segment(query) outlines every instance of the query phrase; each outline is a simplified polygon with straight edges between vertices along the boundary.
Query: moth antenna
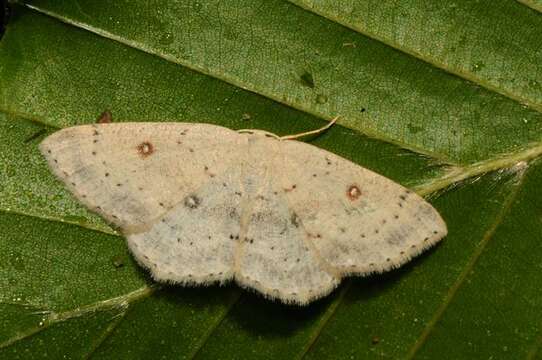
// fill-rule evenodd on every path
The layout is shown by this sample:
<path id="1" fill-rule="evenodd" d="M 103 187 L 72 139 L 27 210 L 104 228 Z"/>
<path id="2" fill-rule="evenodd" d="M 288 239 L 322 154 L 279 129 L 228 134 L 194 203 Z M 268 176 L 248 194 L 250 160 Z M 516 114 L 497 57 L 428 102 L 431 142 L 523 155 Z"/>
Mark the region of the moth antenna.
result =
<path id="1" fill-rule="evenodd" d="M 289 135 L 280 137 L 280 140 L 291 140 L 306 136 L 315 134 L 319 134 L 325 131 L 335 124 L 337 120 L 338 120 L 340 116 L 337 116 L 331 120 L 328 124 L 318 129 L 310 131 L 297 134 Z"/>

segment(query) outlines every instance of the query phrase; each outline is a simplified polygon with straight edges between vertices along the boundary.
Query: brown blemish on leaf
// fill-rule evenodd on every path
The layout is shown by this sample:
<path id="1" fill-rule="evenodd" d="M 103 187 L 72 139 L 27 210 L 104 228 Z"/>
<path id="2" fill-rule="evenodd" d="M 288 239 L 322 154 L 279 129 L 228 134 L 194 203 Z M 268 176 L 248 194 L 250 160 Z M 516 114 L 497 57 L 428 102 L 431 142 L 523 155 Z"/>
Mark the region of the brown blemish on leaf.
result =
<path id="1" fill-rule="evenodd" d="M 359 189 L 357 185 L 351 185 L 347 190 L 347 192 L 346 193 L 348 198 L 352 201 L 354 201 L 358 199 L 362 194 L 361 190 Z"/>
<path id="2" fill-rule="evenodd" d="M 105 111 L 101 113 L 97 120 L 97 123 L 101 124 L 110 123 L 112 122 L 112 115 L 110 111 L 109 110 L 105 110 Z"/>
<path id="3" fill-rule="evenodd" d="M 310 72 L 306 71 L 301 75 L 300 74 L 300 78 L 302 82 L 302 84 L 310 88 L 314 88 L 315 86 L 315 84 L 313 76 Z"/>
<path id="4" fill-rule="evenodd" d="M 153 145 L 150 142 L 146 141 L 144 142 L 143 142 L 137 146 L 138 153 L 140 154 L 142 158 L 145 158 L 152 154 L 154 151 Z"/>

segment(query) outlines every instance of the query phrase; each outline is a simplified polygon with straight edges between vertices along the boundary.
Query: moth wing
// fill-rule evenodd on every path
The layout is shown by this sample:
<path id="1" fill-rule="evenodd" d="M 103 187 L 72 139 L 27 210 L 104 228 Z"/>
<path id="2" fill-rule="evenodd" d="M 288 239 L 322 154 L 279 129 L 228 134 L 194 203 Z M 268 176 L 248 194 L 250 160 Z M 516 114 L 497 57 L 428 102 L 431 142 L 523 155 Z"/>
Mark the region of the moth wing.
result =
<path id="1" fill-rule="evenodd" d="M 313 245 L 319 257 L 323 259 L 341 274 L 363 274 L 386 271 L 401 265 L 440 240 L 447 234 L 446 225 L 439 214 L 431 205 L 418 195 L 389 179 L 362 167 L 334 154 L 305 143 L 294 141 L 282 141 L 283 166 L 277 179 L 281 183 L 285 195 L 296 219 Z"/>
<path id="2" fill-rule="evenodd" d="M 238 158 L 243 140 L 236 132 L 222 127 L 205 124 L 175 123 L 114 123 L 76 126 L 58 131 L 46 138 L 39 146 L 55 174 L 80 201 L 126 232 L 131 233 L 147 229 L 204 183 L 226 171 Z"/>
<path id="3" fill-rule="evenodd" d="M 248 160 L 245 167 L 244 188 L 248 190 L 247 204 L 239 241 L 239 248 L 236 255 L 236 281 L 242 285 L 253 288 L 272 298 L 277 298 L 286 303 L 305 304 L 330 292 L 337 286 L 340 280 L 317 255 L 305 233 L 292 217 L 293 213 L 281 184 L 275 180 L 283 170 L 280 163 L 280 145 L 278 141 L 255 135 L 249 143 Z"/>

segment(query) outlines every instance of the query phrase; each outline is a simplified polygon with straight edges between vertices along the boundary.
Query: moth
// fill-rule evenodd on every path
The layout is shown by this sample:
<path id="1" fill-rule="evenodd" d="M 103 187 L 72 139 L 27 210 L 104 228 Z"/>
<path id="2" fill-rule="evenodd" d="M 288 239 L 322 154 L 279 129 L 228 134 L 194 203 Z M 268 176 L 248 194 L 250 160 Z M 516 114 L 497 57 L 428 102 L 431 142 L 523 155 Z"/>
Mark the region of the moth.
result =
<path id="1" fill-rule="evenodd" d="M 103 123 L 71 127 L 52 134 L 39 145 L 53 172 L 80 202 L 99 214 L 122 231 L 135 258 L 157 281 L 188 285 L 233 282 L 286 303 L 307 304 L 330 293 L 346 276 L 379 273 L 398 267 L 447 236 L 446 224 L 436 210 L 417 194 L 388 179 L 339 156 L 309 144 L 296 140 L 300 135 L 282 137 L 259 130 L 234 131 L 220 126 L 200 123 Z"/>

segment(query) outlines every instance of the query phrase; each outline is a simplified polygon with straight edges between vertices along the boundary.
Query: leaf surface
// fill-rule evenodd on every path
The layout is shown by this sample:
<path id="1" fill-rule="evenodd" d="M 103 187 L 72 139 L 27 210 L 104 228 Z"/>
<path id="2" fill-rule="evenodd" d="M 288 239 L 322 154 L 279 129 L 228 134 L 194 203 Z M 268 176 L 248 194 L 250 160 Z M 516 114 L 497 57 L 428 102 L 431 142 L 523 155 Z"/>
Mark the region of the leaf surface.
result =
<path id="1" fill-rule="evenodd" d="M 538 1 L 454 2 L 455 7 L 435 8 L 434 2 L 416 1 L 408 9 L 376 2 L 287 1 L 185 2 L 132 1 L 102 2 L 60 2 L 40 0 L 14 5 L 10 23 L 0 45 L 0 229 L 0 330 L 0 358 L 223 358 L 435 358 L 445 352 L 451 358 L 539 358 L 542 315 L 540 308 L 542 209 L 542 164 L 537 160 L 542 152 L 542 98 L 541 41 L 534 30 L 542 27 Z M 122 238 L 100 218 L 81 207 L 53 177 L 36 147 L 40 140 L 61 127 L 92 122 L 106 109 L 113 111 L 113 121 L 170 121 L 209 122 L 233 128 L 260 128 L 279 134 L 293 134 L 321 127 L 325 120 L 341 114 L 340 123 L 310 142 L 411 187 L 431 200 L 449 225 L 449 235 L 443 243 L 398 270 L 382 275 L 345 281 L 332 295 L 305 308 L 281 305 L 235 287 L 185 288 L 155 284 L 134 262 Z"/>

